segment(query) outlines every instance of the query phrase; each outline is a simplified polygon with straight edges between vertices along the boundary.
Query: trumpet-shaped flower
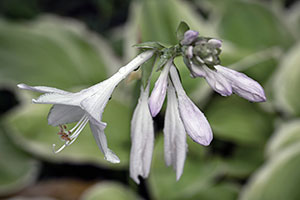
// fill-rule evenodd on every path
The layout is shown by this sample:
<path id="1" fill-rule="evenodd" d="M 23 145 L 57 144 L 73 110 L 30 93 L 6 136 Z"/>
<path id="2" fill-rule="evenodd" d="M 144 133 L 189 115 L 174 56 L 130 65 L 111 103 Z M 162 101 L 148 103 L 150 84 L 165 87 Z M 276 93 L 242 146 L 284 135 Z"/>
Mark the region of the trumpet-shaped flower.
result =
<path id="1" fill-rule="evenodd" d="M 154 89 L 152 91 L 151 95 L 149 99 L 149 106 L 152 117 L 154 117 L 158 114 L 162 107 L 166 94 L 168 81 L 167 80 L 170 68 L 172 64 L 173 60 L 171 58 L 166 64 L 163 69 L 158 79 L 155 83 Z"/>
<path id="2" fill-rule="evenodd" d="M 163 133 L 164 131 L 164 150 L 165 162 L 167 166 L 172 165 L 176 173 L 176 180 L 178 181 L 181 176 L 183 172 L 184 164 L 186 156 L 187 149 L 186 136 L 186 132 L 178 110 L 178 102 L 173 84 L 169 80 L 169 84 L 167 96 L 167 105 L 165 117 L 164 128 Z"/>
<path id="3" fill-rule="evenodd" d="M 145 90 L 141 85 L 141 92 L 139 100 L 137 105 L 134 111 L 131 123 L 131 137 L 132 143 L 130 155 L 130 176 L 135 182 L 139 184 L 139 180 L 138 176 L 140 175 L 144 178 L 148 177 L 150 170 L 153 150 L 154 142 L 154 132 L 152 116 L 151 115 L 148 104 L 149 88 L 149 82 Z"/>
<path id="4" fill-rule="evenodd" d="M 172 65 L 170 69 L 170 73 L 171 79 L 176 91 L 178 100 L 178 106 L 180 115 L 186 131 L 189 136 L 196 142 L 200 144 L 205 146 L 209 145 L 213 137 L 211 128 L 206 118 L 202 112 L 199 109 L 189 98 L 186 94 L 181 84 L 179 76 L 175 66 Z"/>
<path id="5" fill-rule="evenodd" d="M 59 133 L 58 133 L 65 142 L 63 146 L 54 152 L 57 153 L 64 149 L 67 146 L 71 145 L 77 138 L 88 122 L 90 123 L 90 127 L 98 146 L 105 156 L 105 159 L 113 163 L 119 163 L 120 161 L 118 157 L 108 148 L 106 138 L 104 131 L 106 123 L 102 122 L 102 114 L 107 103 L 114 89 L 118 84 L 122 80 L 131 72 L 137 68 L 146 61 L 151 58 L 154 52 L 152 51 L 146 51 L 138 56 L 125 66 L 120 68 L 118 72 L 108 79 L 95 85 L 76 93 L 73 93 L 50 87 L 38 86 L 33 87 L 25 84 L 17 84 L 20 89 L 30 90 L 38 92 L 45 93 L 38 98 L 32 100 L 33 103 L 42 104 L 54 104 L 49 113 L 48 120 L 49 125 L 61 127 Z M 65 124 L 74 122 L 79 121 L 72 129 L 68 130 Z M 55 148 L 55 144 L 53 144 L 53 148 Z"/>

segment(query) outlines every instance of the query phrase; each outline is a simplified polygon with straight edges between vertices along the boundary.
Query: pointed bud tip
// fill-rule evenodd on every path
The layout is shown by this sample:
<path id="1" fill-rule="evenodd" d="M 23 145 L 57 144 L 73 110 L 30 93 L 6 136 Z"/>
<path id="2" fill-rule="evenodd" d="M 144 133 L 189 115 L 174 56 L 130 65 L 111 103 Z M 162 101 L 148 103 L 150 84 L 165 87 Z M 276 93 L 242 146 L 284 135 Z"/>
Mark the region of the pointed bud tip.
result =
<path id="1" fill-rule="evenodd" d="M 154 99 L 150 97 L 148 103 L 149 109 L 152 117 L 155 117 L 159 112 L 161 108 L 158 104 L 157 106 L 157 103 L 152 100 Z"/>
<path id="2" fill-rule="evenodd" d="M 19 83 L 21 84 L 17 84 L 17 87 L 21 89 L 26 89 L 27 87 L 27 85 L 23 83 Z"/>
<path id="3" fill-rule="evenodd" d="M 222 44 L 222 41 L 221 40 L 215 39 L 214 38 L 207 41 L 209 42 L 207 43 L 211 44 L 217 48 L 221 48 Z"/>

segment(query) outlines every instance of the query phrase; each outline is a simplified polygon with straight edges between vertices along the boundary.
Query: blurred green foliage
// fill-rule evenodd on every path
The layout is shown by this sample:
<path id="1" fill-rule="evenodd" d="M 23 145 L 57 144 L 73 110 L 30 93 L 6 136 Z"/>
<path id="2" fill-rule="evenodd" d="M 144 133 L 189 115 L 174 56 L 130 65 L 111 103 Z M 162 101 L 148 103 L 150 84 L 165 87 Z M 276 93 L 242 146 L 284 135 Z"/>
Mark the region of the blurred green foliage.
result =
<path id="1" fill-rule="evenodd" d="M 47 125 L 47 113 L 50 107 L 46 105 L 31 105 L 30 100 L 35 94 L 15 90 L 15 84 L 22 82 L 34 85 L 48 85 L 68 90 L 75 91 L 103 80 L 136 55 L 138 51 L 133 45 L 141 42 L 156 41 L 168 46 L 177 42 L 175 31 L 180 21 L 185 21 L 193 29 L 199 31 L 200 35 L 221 38 L 223 42 L 221 59 L 222 64 L 243 72 L 263 84 L 268 98 L 266 103 L 254 104 L 234 95 L 225 98 L 214 93 L 201 78 L 191 79 L 181 59 L 176 59 L 176 64 L 179 68 L 183 84 L 187 92 L 205 113 L 214 131 L 214 140 L 209 147 L 203 147 L 188 139 L 188 152 L 183 175 L 177 183 L 172 169 L 166 167 L 163 161 L 163 135 L 161 131 L 163 112 L 156 120 L 157 133 L 150 177 L 142 186 L 136 187 L 130 180 L 125 187 L 120 178 L 119 183 L 105 182 L 97 184 L 83 194 L 81 199 L 137 199 L 141 196 L 147 199 L 213 199 L 230 200 L 234 199 L 249 200 L 300 200 L 299 186 L 300 174 L 298 168 L 300 161 L 300 122 L 298 118 L 300 113 L 299 89 L 300 85 L 300 36 L 300 3 L 276 0 L 265 1 L 221 0 L 203 0 L 185 1 L 181 0 L 107 1 L 94 0 L 86 1 L 67 1 L 29 0 L 25 3 L 19 0 L 9 1 L 0 1 L 0 80 L 3 87 L 11 88 L 21 103 L 10 112 L 1 117 L 2 127 L 0 133 L 0 195 L 11 194 L 31 184 L 36 178 L 40 162 L 60 163 L 65 162 L 75 164 L 92 163 L 100 169 L 127 170 L 130 150 L 130 119 L 136 101 L 137 81 L 130 83 L 124 82 L 117 88 L 104 112 L 104 121 L 108 123 L 106 130 L 109 145 L 120 158 L 122 162 L 118 165 L 113 165 L 106 162 L 94 141 L 88 127 L 79 135 L 79 140 L 59 154 L 55 155 L 51 152 L 52 143 L 60 144 L 56 129 Z M 44 16 L 44 11 L 56 14 Z M 157 78 L 159 72 L 152 75 Z M 71 17 L 64 18 L 57 15 Z"/>

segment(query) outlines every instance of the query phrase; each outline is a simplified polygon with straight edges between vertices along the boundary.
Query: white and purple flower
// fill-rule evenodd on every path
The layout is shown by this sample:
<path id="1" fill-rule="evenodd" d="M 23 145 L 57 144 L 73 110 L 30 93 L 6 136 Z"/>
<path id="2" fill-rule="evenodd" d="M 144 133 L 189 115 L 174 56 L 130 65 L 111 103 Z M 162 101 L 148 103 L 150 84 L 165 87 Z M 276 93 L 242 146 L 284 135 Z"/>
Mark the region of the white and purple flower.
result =
<path id="1" fill-rule="evenodd" d="M 65 142 L 61 148 L 53 152 L 57 153 L 74 142 L 88 122 L 90 123 L 90 127 L 98 146 L 104 155 L 106 160 L 113 163 L 119 163 L 120 161 L 118 157 L 108 148 L 106 137 L 104 131 L 106 123 L 102 122 L 102 114 L 106 105 L 108 102 L 115 87 L 130 73 L 153 56 L 154 51 L 146 51 L 138 56 L 125 66 L 120 68 L 118 72 L 108 79 L 95 85 L 76 93 L 73 93 L 51 87 L 39 86 L 32 87 L 25 84 L 17 84 L 20 89 L 30 90 L 37 92 L 46 93 L 37 99 L 33 99 L 32 102 L 38 104 L 53 104 L 48 116 L 48 124 L 54 126 L 59 126 L 60 130 L 59 134 Z M 65 124 L 74 122 L 78 122 L 71 130 L 67 130 Z M 55 148 L 55 144 L 53 144 L 53 149 Z"/>

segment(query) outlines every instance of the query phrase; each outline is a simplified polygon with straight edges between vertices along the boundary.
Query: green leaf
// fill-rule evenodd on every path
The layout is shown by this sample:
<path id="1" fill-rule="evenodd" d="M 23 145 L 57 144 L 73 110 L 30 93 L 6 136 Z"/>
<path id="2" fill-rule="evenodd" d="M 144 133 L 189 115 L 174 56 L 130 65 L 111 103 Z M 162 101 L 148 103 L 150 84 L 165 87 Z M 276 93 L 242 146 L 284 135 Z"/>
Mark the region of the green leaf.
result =
<path id="1" fill-rule="evenodd" d="M 157 56 L 153 57 L 145 63 L 142 66 L 142 83 L 144 88 L 146 88 L 146 87 L 148 83 L 148 81 L 150 81 L 152 80 L 149 80 L 149 78 L 151 79 L 152 76 L 151 76 L 154 69 L 153 70 L 156 60 L 157 60 Z"/>
<path id="2" fill-rule="evenodd" d="M 289 115 L 300 116 L 300 100 L 299 102 L 300 96 L 299 90 L 300 82 L 300 70 L 299 66 L 300 60 L 299 53 L 300 55 L 300 43 L 299 43 L 287 52 L 281 60 L 279 67 L 274 77 L 273 87 L 273 91 L 275 103 L 276 106 L 285 113 Z"/>
<path id="3" fill-rule="evenodd" d="M 138 48 L 141 49 L 148 49 L 161 50 L 166 47 L 163 46 L 163 45 L 158 42 L 145 42 L 141 43 L 133 45 L 133 46 Z"/>
<path id="4" fill-rule="evenodd" d="M 267 145 L 266 151 L 268 156 L 277 156 L 277 154 L 281 151 L 294 144 L 300 142 L 300 120 L 298 119 L 285 123 L 283 123 L 273 134 Z"/>
<path id="5" fill-rule="evenodd" d="M 150 189 L 154 195 L 155 199 L 188 199 L 199 193 L 206 191 L 208 188 L 212 187 L 215 178 L 220 174 L 222 170 L 222 166 L 218 160 L 213 158 L 209 159 L 199 155 L 194 152 L 188 152 L 183 174 L 179 181 L 176 181 L 176 174 L 172 167 L 166 167 L 164 161 L 163 138 L 162 134 L 160 137 L 156 137 L 155 146 L 153 157 L 152 167 L 149 179 L 150 183 Z M 197 144 L 198 148 L 198 151 L 204 148 Z"/>
<path id="6" fill-rule="evenodd" d="M 190 29 L 186 22 L 181 21 L 177 28 L 176 32 L 177 40 L 180 41 L 184 38 L 184 33 Z"/>
<path id="7" fill-rule="evenodd" d="M 25 24 L 0 21 L 0 61 L 2 64 L 0 70 L 0 79 L 3 81 L 13 81 L 18 83 L 22 82 L 34 85 L 44 85 L 65 88 L 84 85 L 90 85 L 106 78 L 107 71 L 111 71 L 111 66 L 115 66 L 118 61 L 113 55 L 111 51 L 104 41 L 100 38 L 87 31 L 80 23 L 73 21 L 65 20 L 55 17 L 42 17 L 30 23 Z"/>
<path id="8" fill-rule="evenodd" d="M 241 146 L 237 146 L 234 151 L 232 155 L 223 159 L 222 159 L 224 167 L 224 174 L 225 174 L 230 177 L 245 178 L 246 178 L 252 173 L 263 163 L 264 159 L 264 149 L 260 147 L 255 146 L 253 147 L 245 146 L 247 147 Z"/>
<path id="9" fill-rule="evenodd" d="M 274 46 L 280 46 L 284 48 L 288 47 L 293 43 L 294 39 L 289 30 L 286 26 L 281 19 L 285 16 L 277 16 L 269 7 L 259 3 L 247 1 L 231 1 L 224 6 L 223 11 L 219 25 L 219 32 L 222 39 L 228 40 L 242 47 L 250 50 L 254 50 L 263 49 L 267 47 Z"/>
<path id="10" fill-rule="evenodd" d="M 280 152 L 275 156 L 271 157 L 264 166 L 251 177 L 249 182 L 242 191 L 241 195 L 239 199 L 242 200 L 288 200 L 295 200 L 299 199 L 300 193 L 299 189 L 300 179 L 300 173 L 299 169 L 300 161 L 300 142 L 287 148 Z"/>
<path id="11" fill-rule="evenodd" d="M 119 183 L 113 182 L 102 182 L 93 186 L 83 193 L 83 194 L 80 199 L 83 200 L 109 200 L 113 199 L 120 200 L 132 200 L 136 199 L 137 200 L 141 198 L 127 187 Z"/>
<path id="12" fill-rule="evenodd" d="M 7 195 L 14 192 L 18 191 L 31 184 L 36 180 L 38 173 L 39 167 L 38 162 L 29 156 L 29 155 L 22 151 L 11 142 L 10 138 L 6 135 L 11 133 L 5 133 L 5 131 L 2 126 L 0 129 L 0 158 L 1 156 L 0 163 L 0 195 Z"/>
<path id="13" fill-rule="evenodd" d="M 105 167 L 118 168 L 127 167 L 128 163 L 130 147 L 130 138 L 129 134 L 130 126 L 130 112 L 129 107 L 121 103 L 113 96 L 106 107 L 103 116 L 103 121 L 108 123 L 105 132 L 107 137 L 108 145 L 119 157 L 121 161 L 119 164 L 112 164 L 105 160 L 103 155 L 97 145 L 88 125 L 84 129 L 76 141 L 61 152 L 57 154 L 53 154 L 52 149 L 52 144 L 62 145 L 64 143 L 59 139 L 58 132 L 58 127 L 49 126 L 47 122 L 47 115 L 51 106 L 49 105 L 24 104 L 8 117 L 7 122 L 11 130 L 11 134 L 20 145 L 29 152 L 42 158 L 54 162 L 68 161 L 78 163 L 91 162 Z M 70 128 L 76 124 L 67 126 Z"/>
<path id="14" fill-rule="evenodd" d="M 238 96 L 234 96 L 226 97 L 216 96 L 210 103 L 208 107 L 205 111 L 205 113 L 212 127 L 215 137 L 226 140 L 233 141 L 239 144 L 248 145 L 262 145 L 266 140 L 272 131 L 272 127 L 273 119 L 272 115 L 268 114 L 264 112 L 255 104 L 247 101 Z"/>

